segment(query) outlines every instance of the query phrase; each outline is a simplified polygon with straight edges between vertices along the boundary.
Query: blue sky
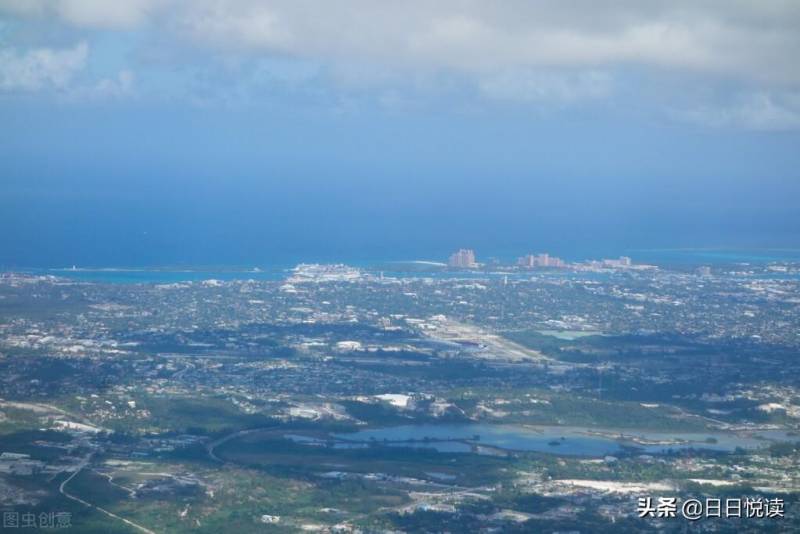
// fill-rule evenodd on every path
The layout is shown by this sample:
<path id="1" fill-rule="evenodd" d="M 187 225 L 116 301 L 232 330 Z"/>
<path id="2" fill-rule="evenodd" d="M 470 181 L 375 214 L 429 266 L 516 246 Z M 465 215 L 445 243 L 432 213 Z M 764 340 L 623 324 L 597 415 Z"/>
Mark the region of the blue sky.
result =
<path id="1" fill-rule="evenodd" d="M 269 263 L 309 259 L 444 257 L 452 247 L 470 246 L 485 254 L 514 254 L 549 249 L 572 257 L 646 247 L 717 246 L 797 247 L 800 228 L 797 205 L 800 200 L 800 5 L 795 2 L 360 2 L 164 0 L 0 0 L 0 225 L 0 265 L 130 265 L 180 263 Z"/>

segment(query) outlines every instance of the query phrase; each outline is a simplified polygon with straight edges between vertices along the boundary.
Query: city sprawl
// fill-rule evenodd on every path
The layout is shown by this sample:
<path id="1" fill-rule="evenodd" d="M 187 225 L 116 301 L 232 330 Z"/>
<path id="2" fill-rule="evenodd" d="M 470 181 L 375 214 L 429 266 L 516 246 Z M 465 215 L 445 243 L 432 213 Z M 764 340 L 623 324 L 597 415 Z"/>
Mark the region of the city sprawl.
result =
<path id="1" fill-rule="evenodd" d="M 473 251 L 461 250 L 450 257 L 450 265 L 414 264 L 414 269 L 300 265 L 277 280 L 209 280 L 171 283 L 113 284 L 40 274 L 9 273 L 0 277 L 0 500 L 4 528 L 78 528 L 80 532 L 283 531 L 357 532 L 418 531 L 686 531 L 731 532 L 800 530 L 800 265 L 791 262 L 683 268 L 637 264 L 628 258 L 572 264 L 544 255 L 523 256 L 515 265 L 477 264 Z M 689 518 L 688 502 L 701 505 L 697 517 Z"/>

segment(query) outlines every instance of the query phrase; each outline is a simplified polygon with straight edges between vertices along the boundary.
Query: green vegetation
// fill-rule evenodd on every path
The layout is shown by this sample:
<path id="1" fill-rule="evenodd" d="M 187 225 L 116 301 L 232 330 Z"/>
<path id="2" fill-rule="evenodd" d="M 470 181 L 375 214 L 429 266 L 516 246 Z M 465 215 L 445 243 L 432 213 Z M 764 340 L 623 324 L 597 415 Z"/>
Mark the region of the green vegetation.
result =
<path id="1" fill-rule="evenodd" d="M 280 437 L 274 431 L 244 436 L 228 442 L 219 447 L 216 452 L 221 458 L 241 464 L 261 468 L 273 475 L 313 480 L 323 474 L 334 472 L 354 473 L 358 474 L 379 473 L 395 476 L 429 479 L 427 472 L 434 471 L 453 476 L 461 484 L 484 484 L 494 482 L 507 476 L 506 470 L 509 465 L 508 459 L 467 454 L 453 454 L 439 453 L 431 449 L 378 446 L 355 449 L 340 449 L 329 447 L 301 445 Z"/>

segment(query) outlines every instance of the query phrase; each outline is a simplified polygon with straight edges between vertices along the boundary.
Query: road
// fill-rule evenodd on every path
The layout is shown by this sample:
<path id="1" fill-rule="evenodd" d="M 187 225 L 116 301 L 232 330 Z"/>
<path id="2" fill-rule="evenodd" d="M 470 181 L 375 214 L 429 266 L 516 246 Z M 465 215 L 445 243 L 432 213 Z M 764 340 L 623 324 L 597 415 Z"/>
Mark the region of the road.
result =
<path id="1" fill-rule="evenodd" d="M 215 461 L 222 463 L 225 461 L 215 455 L 214 451 L 218 446 L 238 437 L 274 428 L 276 426 L 272 426 L 255 428 L 237 431 L 217 439 L 207 444 L 206 448 L 210 458 Z"/>
<path id="2" fill-rule="evenodd" d="M 90 463 L 92 455 L 88 454 L 77 467 L 74 472 L 61 483 L 59 487 L 59 492 L 67 498 L 88 507 L 96 510 L 110 517 L 118 520 L 138 530 L 147 534 L 156 534 L 155 532 L 143 526 L 115 514 L 103 508 L 88 502 L 66 491 L 66 487 L 69 482 Z"/>

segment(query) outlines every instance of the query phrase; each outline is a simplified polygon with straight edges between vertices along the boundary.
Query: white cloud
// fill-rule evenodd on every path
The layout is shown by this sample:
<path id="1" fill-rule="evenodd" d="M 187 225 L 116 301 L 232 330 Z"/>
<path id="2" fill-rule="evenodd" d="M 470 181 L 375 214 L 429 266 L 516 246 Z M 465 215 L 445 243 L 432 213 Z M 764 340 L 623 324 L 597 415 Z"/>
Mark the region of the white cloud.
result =
<path id="1" fill-rule="evenodd" d="M 71 48 L 62 49 L 40 48 L 21 52 L 14 49 L 0 49 L 0 91 L 35 91 L 49 88 L 64 89 L 76 73 L 85 67 L 88 51 L 88 46 L 84 41 Z"/>
<path id="2" fill-rule="evenodd" d="M 568 103 L 584 100 L 593 100 L 610 96 L 614 88 L 613 78 L 610 74 L 598 71 L 556 72 L 544 70 L 514 70 L 503 72 L 497 75 L 489 76 L 480 81 L 479 86 L 483 94 L 492 98 L 498 99 L 537 102 L 555 102 Z"/>
<path id="3" fill-rule="evenodd" d="M 406 0 L 401 2 L 277 0 L 0 0 L 0 12 L 54 26 L 67 25 L 79 33 L 88 29 L 142 30 L 135 40 L 139 48 L 110 69 L 129 69 L 129 57 L 146 65 L 134 65 L 144 88 L 148 85 L 147 61 L 163 56 L 159 68 L 186 79 L 174 82 L 177 91 L 201 85 L 203 99 L 214 100 L 216 92 L 237 99 L 251 89 L 270 90 L 281 75 L 296 76 L 292 88 L 341 100 L 365 90 L 378 94 L 382 106 L 405 108 L 420 94 L 444 95 L 453 85 L 475 89 L 484 98 L 557 106 L 608 98 L 636 96 L 641 88 L 651 92 L 642 98 L 662 110 L 683 109 L 673 115 L 705 124 L 736 124 L 754 128 L 797 127 L 797 107 L 786 95 L 800 92 L 800 2 L 783 0 L 729 0 L 618 0 L 610 3 L 593 0 L 509 0 L 498 2 L 471 0 Z M 78 53 L 44 48 L 27 52 L 9 49 L 0 52 L 0 90 L 63 86 L 86 58 Z M 131 85 L 113 77 L 87 84 L 83 92 L 130 95 Z M 684 95 L 703 87 L 713 93 L 722 87 L 742 95 L 737 101 L 708 99 L 686 105 Z M 190 80 L 196 73 L 215 73 L 203 82 Z M 303 65 L 309 75 L 279 65 Z M 335 90 L 326 94 L 326 83 Z"/>
<path id="4" fill-rule="evenodd" d="M 472 73 L 519 68 L 564 68 L 599 69 L 623 64 L 711 72 L 741 79 L 800 84 L 800 69 L 793 57 L 800 51 L 800 4 L 768 2 L 729 2 L 725 4 L 700 2 L 617 2 L 612 5 L 600 2 L 517 2 L 411 1 L 399 3 L 353 0 L 338 2 L 311 2 L 304 0 L 258 2 L 247 0 L 224 2 L 197 0 L 171 11 L 174 28 L 196 42 L 331 61 L 372 61 L 397 68 L 430 68 Z"/>
<path id="5" fill-rule="evenodd" d="M 128 28 L 138 26 L 146 20 L 151 10 L 159 4 L 158 0 L 59 0 L 56 4 L 56 8 L 63 18 L 75 24 L 85 26 L 116 28 Z"/>
<path id="6" fill-rule="evenodd" d="M 740 95 L 731 102 L 710 104 L 674 112 L 678 118 L 706 126 L 717 128 L 734 127 L 765 131 L 793 130 L 800 128 L 800 93 L 787 93 L 777 94 L 765 92 L 757 92 L 752 94 Z"/>
<path id="7" fill-rule="evenodd" d="M 146 22 L 150 17 L 156 13 L 158 8 L 167 6 L 170 2 L 163 0 L 0 0 L 0 9 L 16 14 L 26 16 L 52 17 L 60 19 L 70 24 L 81 27 L 120 29 L 127 29 L 134 28 Z"/>
<path id="8" fill-rule="evenodd" d="M 68 92 L 67 97 L 74 100 L 98 100 L 117 99 L 129 97 L 134 95 L 134 86 L 135 76 L 133 72 L 127 69 L 123 69 L 114 77 L 101 78 L 92 84 L 86 85 L 81 85 L 74 87 Z"/>
<path id="9" fill-rule="evenodd" d="M 769 83 L 800 84 L 800 67 L 795 59 L 800 51 L 800 2 L 776 0 L 715 2 L 710 0 L 623 0 L 615 2 L 543 0 L 510 0 L 502 2 L 481 2 L 474 0 L 409 0 L 404 2 L 279 0 L 0 0 L 0 10 L 61 20 L 79 27 L 127 28 L 149 23 L 195 42 L 221 49 L 283 54 L 319 61 L 373 61 L 396 68 L 433 68 L 469 72 L 524 68 L 559 68 L 602 69 L 623 64 L 698 71 Z"/>
<path id="10" fill-rule="evenodd" d="M 288 50 L 292 49 L 294 37 L 291 30 L 281 18 L 279 14 L 265 6 L 254 4 L 251 8 L 244 10 L 232 9 L 230 4 L 223 2 L 198 2 L 194 8 L 183 13 L 173 21 L 174 29 L 198 42 L 205 42 L 222 48 Z"/>

